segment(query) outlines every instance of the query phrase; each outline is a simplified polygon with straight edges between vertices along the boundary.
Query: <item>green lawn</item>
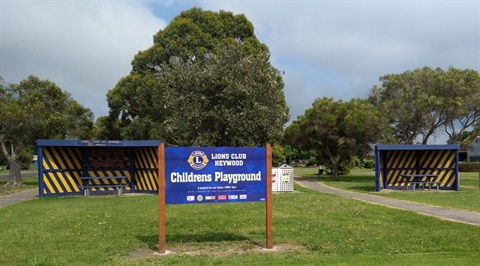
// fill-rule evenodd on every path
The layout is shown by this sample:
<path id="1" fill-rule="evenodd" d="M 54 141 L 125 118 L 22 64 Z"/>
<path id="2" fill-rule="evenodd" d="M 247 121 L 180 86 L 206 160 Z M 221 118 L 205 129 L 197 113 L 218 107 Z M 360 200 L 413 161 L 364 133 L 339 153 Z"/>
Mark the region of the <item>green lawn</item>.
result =
<path id="1" fill-rule="evenodd" d="M 265 241 L 265 203 L 237 203 L 182 205 L 167 205 L 167 248 L 172 254 L 165 256 L 154 256 L 158 241 L 158 199 L 156 195 L 71 197 L 47 198 L 30 201 L 0 209 L 0 265 L 217 265 L 317 265 L 321 264 L 362 265 L 438 265 L 477 265 L 480 242 L 480 230 L 475 226 L 445 221 L 407 211 L 387 208 L 337 196 L 320 193 L 296 186 L 295 192 L 273 194 L 274 251 L 262 251 Z"/>
<path id="2" fill-rule="evenodd" d="M 412 190 L 406 191 L 405 190 L 388 192 L 384 191 L 380 192 L 375 192 L 375 177 L 373 169 L 354 169 L 349 175 L 341 176 L 337 178 L 333 178 L 329 175 L 323 175 L 318 180 L 330 186 L 343 189 L 380 196 L 417 202 L 435 205 L 480 212 L 480 204 L 479 173 L 460 173 L 460 187 L 459 191 L 441 191 L 437 192 L 436 190 L 428 191 L 416 190 L 414 193 Z M 295 176 L 300 176 L 310 178 L 316 178 L 317 168 L 295 167 L 294 172 Z"/>
<path id="3" fill-rule="evenodd" d="M 265 203 L 237 203 L 182 205 L 167 205 L 166 249 L 174 253 L 164 256 L 155 255 L 158 243 L 158 197 L 154 195 L 140 195 L 44 198 L 30 201 L 0 209 L 0 265 L 246 265 L 417 265 L 477 265 L 480 248 L 480 231 L 478 226 L 468 225 L 428 217 L 411 212 L 388 208 L 338 196 L 320 193 L 296 186 L 294 192 L 273 194 L 274 250 L 262 250 L 265 244 Z M 372 194 L 446 206 L 477 210 L 480 190 L 472 185 L 457 192 L 402 192 L 384 193 L 374 192 L 373 170 L 369 169 L 356 169 L 352 174 L 335 179 L 323 175 L 320 180 L 331 186 Z M 315 178 L 316 168 L 295 168 L 295 175 Z M 478 176 L 461 173 L 461 180 L 471 179 L 473 185 Z M 26 182 L 35 187 L 36 177 Z"/>
<path id="4" fill-rule="evenodd" d="M 0 196 L 21 191 L 27 189 L 38 187 L 38 178 L 36 177 L 28 177 L 26 178 L 22 178 L 23 185 L 19 187 L 17 186 L 5 186 L 6 182 L 8 181 L 3 179 L 1 180 L 0 181 Z"/>

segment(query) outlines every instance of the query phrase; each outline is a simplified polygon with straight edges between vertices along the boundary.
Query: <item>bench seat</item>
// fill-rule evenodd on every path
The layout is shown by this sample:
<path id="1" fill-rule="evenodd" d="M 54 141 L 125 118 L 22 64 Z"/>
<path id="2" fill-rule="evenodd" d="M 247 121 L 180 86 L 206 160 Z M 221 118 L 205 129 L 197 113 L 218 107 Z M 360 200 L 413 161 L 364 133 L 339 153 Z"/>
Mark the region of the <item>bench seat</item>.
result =
<path id="1" fill-rule="evenodd" d="M 429 183 L 429 187 L 432 187 L 430 186 L 435 185 L 438 192 L 439 188 L 439 187 L 441 183 L 442 182 L 427 182 Z"/>
<path id="2" fill-rule="evenodd" d="M 123 194 L 123 190 L 127 187 L 126 181 L 128 180 L 128 176 L 86 176 L 84 177 L 80 177 L 81 181 L 82 179 L 83 184 L 79 186 L 80 188 L 84 190 L 84 195 L 87 196 L 91 194 L 92 187 L 93 188 L 116 188 L 118 191 L 118 195 L 122 195 Z M 92 182 L 94 180 L 116 180 L 117 184 L 105 183 L 107 184 L 96 184 Z M 123 183 L 122 180 L 126 180 Z"/>
<path id="3" fill-rule="evenodd" d="M 425 185 L 428 185 L 429 190 L 430 190 L 432 185 L 435 185 L 438 192 L 441 182 L 437 182 L 423 181 L 412 181 L 407 184 L 407 190 L 410 185 L 412 185 L 412 188 L 414 192 L 415 190 L 416 185 L 421 185 L 422 189 L 425 189 Z"/>

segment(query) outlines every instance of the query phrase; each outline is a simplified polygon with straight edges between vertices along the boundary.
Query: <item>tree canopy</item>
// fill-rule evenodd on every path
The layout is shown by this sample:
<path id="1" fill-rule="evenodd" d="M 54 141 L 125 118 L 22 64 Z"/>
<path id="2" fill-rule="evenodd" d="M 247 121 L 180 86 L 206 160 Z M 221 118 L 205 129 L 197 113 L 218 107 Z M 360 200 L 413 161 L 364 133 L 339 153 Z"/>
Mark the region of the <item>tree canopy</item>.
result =
<path id="1" fill-rule="evenodd" d="M 51 138 L 61 139 L 68 138 L 91 138 L 93 131 L 93 114 L 89 109 L 82 106 L 72 98 L 68 92 L 62 90 L 53 82 L 46 80 L 42 80 L 35 76 L 31 76 L 17 84 L 5 85 L 2 81 L 0 88 L 0 101 L 2 108 L 0 108 L 0 149 L 10 166 L 11 179 L 9 181 L 12 185 L 21 184 L 19 155 L 28 146 L 34 146 L 36 139 Z"/>
<path id="2" fill-rule="evenodd" d="M 335 178 L 342 166 L 349 162 L 355 156 L 362 158 L 366 156 L 371 150 L 371 145 L 390 138 L 390 134 L 388 121 L 385 116 L 365 100 L 357 99 L 353 99 L 347 102 L 341 100 L 335 101 L 331 98 L 319 98 L 314 101 L 311 108 L 307 109 L 304 115 L 297 118 L 286 130 L 286 137 L 289 142 L 303 150 L 313 150 L 316 152 L 317 162 L 332 169 L 332 174 Z"/>
<path id="3" fill-rule="evenodd" d="M 123 139 L 162 139 L 166 144 L 184 146 L 252 146 L 263 145 L 268 142 L 277 142 L 282 138 L 284 124 L 288 121 L 288 110 L 283 92 L 284 85 L 279 71 L 270 65 L 268 48 L 255 37 L 253 25 L 242 15 L 235 15 L 227 11 L 214 12 L 193 8 L 175 17 L 169 25 L 155 35 L 153 46 L 137 54 L 132 63 L 132 70 L 129 75 L 121 79 L 113 89 L 108 92 L 107 98 L 110 109 L 109 118 L 102 121 L 102 129 L 113 132 L 98 132 L 107 138 L 119 133 Z"/>
<path id="4" fill-rule="evenodd" d="M 451 67 L 446 71 L 440 68 L 433 69 L 428 66 L 399 74 L 388 74 L 381 77 L 382 87 L 373 87 L 369 96 L 371 102 L 388 115 L 399 143 L 413 144 L 419 136 L 422 144 L 427 144 L 441 128 L 450 136 L 449 142 L 454 144 L 458 141 L 457 137 L 462 136 L 465 131 L 472 128 L 480 119 L 480 76 L 476 70 L 461 70 Z"/>

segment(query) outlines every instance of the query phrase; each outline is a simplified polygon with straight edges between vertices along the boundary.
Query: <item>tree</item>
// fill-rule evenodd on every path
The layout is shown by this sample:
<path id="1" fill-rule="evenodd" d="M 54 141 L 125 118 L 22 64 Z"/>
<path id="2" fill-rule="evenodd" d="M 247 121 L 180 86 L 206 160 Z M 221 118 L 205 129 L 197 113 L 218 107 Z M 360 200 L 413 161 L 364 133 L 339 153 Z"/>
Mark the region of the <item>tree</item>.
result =
<path id="1" fill-rule="evenodd" d="M 116 140 L 121 139 L 120 130 L 119 122 L 120 124 L 120 122 L 118 118 L 113 118 L 109 116 L 101 116 L 97 118 L 97 119 L 94 126 L 95 135 L 95 139 L 100 140 Z"/>
<path id="2" fill-rule="evenodd" d="M 480 79 L 477 71 L 471 70 L 459 70 L 451 67 L 446 71 L 440 68 L 433 70 L 429 66 L 398 74 L 388 74 L 381 77 L 382 87 L 373 86 L 368 100 L 388 115 L 398 141 L 402 143 L 411 144 L 420 136 L 422 144 L 427 144 L 440 128 L 445 128 L 446 133 L 450 136 L 451 141 L 455 141 L 451 136 L 456 136 L 469 128 L 480 119 L 479 105 L 480 95 Z"/>
<path id="3" fill-rule="evenodd" d="M 283 92 L 284 85 L 279 71 L 270 65 L 268 48 L 257 40 L 251 23 L 242 15 L 234 15 L 226 11 L 214 12 L 194 8 L 179 14 L 166 28 L 155 34 L 153 46 L 137 54 L 132 63 L 132 71 L 128 76 L 121 79 L 113 89 L 108 92 L 107 99 L 109 104 L 111 121 L 119 120 L 120 133 L 123 139 L 161 139 L 167 144 L 185 146 L 255 146 L 278 142 L 282 138 L 284 124 L 288 121 L 288 110 Z"/>
<path id="4" fill-rule="evenodd" d="M 3 82 L 0 91 L 0 101 L 2 107 L 0 111 L 0 149 L 3 155 L 8 162 L 10 167 L 10 177 L 9 182 L 12 186 L 21 184 L 20 165 L 20 154 L 29 146 L 34 145 L 37 139 L 48 138 L 55 138 L 60 139 L 67 138 L 91 137 L 93 126 L 93 113 L 88 109 L 82 106 L 72 99 L 69 93 L 63 91 L 55 84 L 47 80 L 40 80 L 38 77 L 31 76 L 17 84 L 12 84 L 5 86 Z"/>
<path id="5" fill-rule="evenodd" d="M 381 140 L 386 140 L 390 138 L 389 126 L 388 121 L 376 108 L 365 100 L 355 99 L 345 102 L 341 100 L 335 101 L 330 98 L 319 98 L 314 101 L 311 108 L 306 110 L 304 115 L 297 118 L 286 130 L 286 138 L 297 147 L 303 150 L 315 150 L 318 163 L 325 165 L 332 169 L 332 176 L 337 177 L 342 166 L 346 166 L 355 156 L 362 158 L 366 156 L 371 150 L 371 144 L 374 144 Z"/>
<path id="6" fill-rule="evenodd" d="M 480 122 L 477 122 L 473 127 L 472 131 L 465 131 L 460 135 L 457 134 L 452 136 L 456 141 L 457 142 L 452 142 L 450 138 L 448 143 L 456 143 L 460 144 L 460 149 L 463 150 L 467 150 L 469 145 L 480 136 Z"/>
<path id="7" fill-rule="evenodd" d="M 451 117 L 444 125 L 446 134 L 449 136 L 448 143 L 450 144 L 462 142 L 462 137 L 474 127 L 480 123 L 480 76 L 478 72 L 474 70 L 460 70 L 450 67 L 441 78 L 440 84 L 442 99 L 449 98 L 453 108 L 448 109 L 449 113 L 447 116 Z"/>
<path id="8" fill-rule="evenodd" d="M 230 44 L 209 57 L 202 62 L 190 61 L 186 62 L 180 61 L 172 62 L 159 72 L 159 78 L 165 82 L 167 87 L 165 97 L 166 101 L 165 105 L 167 110 L 172 110 L 165 121 L 165 140 L 175 145 L 188 146 L 261 146 L 269 142 L 279 142 L 283 136 L 283 126 L 288 120 L 288 111 L 282 89 L 283 84 L 277 70 L 269 65 L 267 56 L 263 54 L 249 55 L 247 50 L 240 44 Z"/>

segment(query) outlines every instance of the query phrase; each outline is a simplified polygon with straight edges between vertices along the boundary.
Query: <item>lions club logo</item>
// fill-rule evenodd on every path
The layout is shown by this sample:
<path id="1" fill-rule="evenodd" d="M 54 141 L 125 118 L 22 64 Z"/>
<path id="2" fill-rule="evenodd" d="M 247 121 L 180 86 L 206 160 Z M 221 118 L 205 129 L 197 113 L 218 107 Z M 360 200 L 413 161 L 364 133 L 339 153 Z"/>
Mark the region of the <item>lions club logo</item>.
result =
<path id="1" fill-rule="evenodd" d="M 196 170 L 200 170 L 204 168 L 208 162 L 209 161 L 207 157 L 203 151 L 193 151 L 187 160 L 191 167 Z"/>

